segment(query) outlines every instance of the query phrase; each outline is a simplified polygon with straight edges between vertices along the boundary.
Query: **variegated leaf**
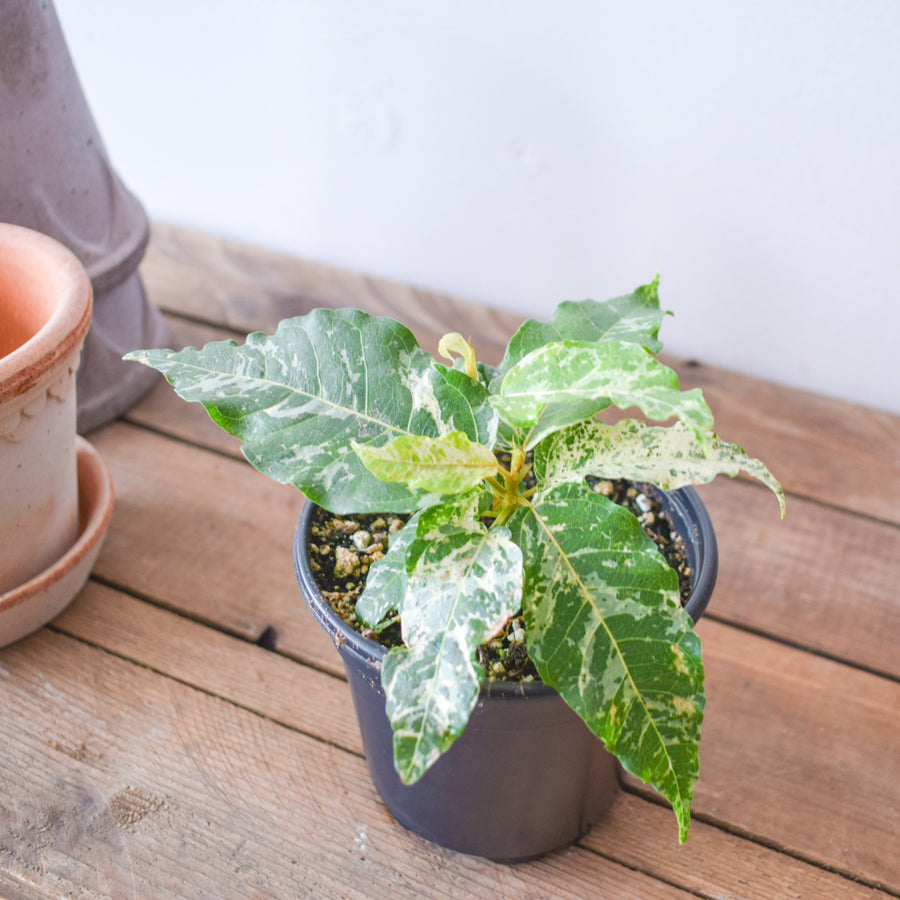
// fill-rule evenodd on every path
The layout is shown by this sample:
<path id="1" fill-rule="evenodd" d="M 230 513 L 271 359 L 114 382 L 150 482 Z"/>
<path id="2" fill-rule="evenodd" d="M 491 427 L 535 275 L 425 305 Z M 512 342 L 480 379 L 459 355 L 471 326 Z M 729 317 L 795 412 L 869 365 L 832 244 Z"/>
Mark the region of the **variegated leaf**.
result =
<path id="1" fill-rule="evenodd" d="M 636 343 L 655 353 L 663 347 L 657 336 L 662 320 L 667 313 L 659 309 L 658 276 L 649 284 L 637 288 L 633 293 L 601 302 L 591 300 L 562 302 L 557 308 L 552 319 L 548 322 L 529 320 L 523 323 L 511 339 L 500 370 L 505 373 L 531 352 L 549 343 L 565 340 L 599 341 L 616 340 Z"/>
<path id="2" fill-rule="evenodd" d="M 471 440 L 462 432 L 453 432 L 440 438 L 403 435 L 380 447 L 360 445 L 354 441 L 352 446 L 368 470 L 383 481 L 400 482 L 415 490 L 450 495 L 465 493 L 499 471 L 499 466 L 492 450 Z"/>
<path id="3" fill-rule="evenodd" d="M 126 357 L 160 370 L 184 399 L 203 402 L 215 422 L 244 441 L 243 453 L 256 468 L 277 481 L 296 485 L 314 501 L 335 512 L 410 512 L 418 506 L 419 496 L 402 484 L 382 482 L 367 471 L 351 447 L 351 440 L 376 446 L 402 434 L 437 436 L 460 430 L 478 442 L 492 446 L 498 425 L 484 387 L 461 373 L 435 363 L 431 356 L 419 347 L 410 331 L 393 319 L 370 316 L 357 310 L 321 310 L 281 322 L 274 335 L 250 334 L 242 346 L 230 341 L 212 343 L 201 349 L 136 351 Z"/>
<path id="4" fill-rule="evenodd" d="M 472 522 L 478 520 L 491 504 L 491 493 L 485 488 L 479 488 L 422 510 L 411 517 L 403 527 L 391 537 L 388 553 L 371 564 L 363 591 L 356 605 L 356 616 L 368 626 L 374 629 L 391 610 L 399 610 L 403 602 L 408 582 L 408 574 L 415 570 L 418 560 L 428 545 L 428 536 L 443 526 L 456 522 Z"/>
<path id="5" fill-rule="evenodd" d="M 468 522 L 477 521 L 490 508 L 492 495 L 487 486 L 478 486 L 472 491 L 446 499 L 418 513 L 417 537 L 424 538 L 444 525 L 459 522 Z"/>
<path id="6" fill-rule="evenodd" d="M 603 478 L 624 478 L 632 481 L 652 483 L 667 491 L 688 485 L 709 483 L 719 474 L 734 476 L 741 470 L 761 481 L 775 493 L 784 518 L 785 505 L 783 489 L 768 469 L 760 460 L 747 456 L 742 448 L 713 436 L 706 444 L 698 443 L 693 432 L 680 422 L 668 427 L 654 427 L 630 418 L 612 426 L 593 419 L 555 433 L 535 449 L 535 471 L 544 486 L 582 480 L 587 475 Z"/>
<path id="7" fill-rule="evenodd" d="M 408 583 L 407 556 L 410 546 L 416 537 L 418 524 L 421 513 L 416 513 L 407 521 L 406 525 L 390 537 L 388 551 L 384 556 L 372 562 L 366 577 L 365 586 L 356 604 L 355 611 L 356 617 L 369 628 L 376 629 L 391 610 L 399 610 L 403 602 Z"/>
<path id="8" fill-rule="evenodd" d="M 526 447 L 533 447 L 548 434 L 583 420 L 611 404 L 621 408 L 637 406 L 650 418 L 662 421 L 676 415 L 699 435 L 705 435 L 713 426 L 713 417 L 699 389 L 681 392 L 676 373 L 661 363 L 638 344 L 616 341 L 593 343 L 578 341 L 564 341 L 546 345 L 532 352 L 511 369 L 503 380 L 500 394 L 490 398 L 503 420 L 520 429 L 532 429 Z"/>
<path id="9" fill-rule="evenodd" d="M 474 656 L 477 646 L 492 637 L 521 605 L 522 577 L 522 556 L 504 528 L 488 531 L 475 522 L 443 526 L 431 534 L 428 545 L 409 578 L 405 599 L 399 609 L 406 648 L 393 648 L 382 663 L 382 678 L 388 716 L 394 732 L 395 767 L 405 783 L 414 783 L 462 732 L 474 707 L 484 675 Z"/>
<path id="10" fill-rule="evenodd" d="M 656 787 L 671 802 L 678 820 L 680 840 L 686 839 L 694 784 L 698 774 L 698 746 L 704 703 L 701 647 L 690 618 L 680 605 L 677 577 L 633 515 L 580 483 L 559 486 L 510 519 L 510 528 L 524 555 L 524 609 L 529 651 L 543 681 L 556 689 L 630 772 Z"/>

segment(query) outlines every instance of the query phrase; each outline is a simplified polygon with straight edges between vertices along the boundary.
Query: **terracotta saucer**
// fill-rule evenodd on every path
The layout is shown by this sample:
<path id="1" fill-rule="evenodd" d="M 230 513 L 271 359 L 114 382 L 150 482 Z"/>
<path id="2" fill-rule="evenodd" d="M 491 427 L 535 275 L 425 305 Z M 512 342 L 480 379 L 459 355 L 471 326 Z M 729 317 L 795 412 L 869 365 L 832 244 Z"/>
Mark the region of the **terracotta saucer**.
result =
<path id="1" fill-rule="evenodd" d="M 0 648 L 29 634 L 55 617 L 71 602 L 84 586 L 99 552 L 111 518 L 113 506 L 113 484 L 108 468 L 98 452 L 84 439 L 79 436 L 77 440 L 77 462 L 80 521 L 78 535 L 72 547 L 52 565 L 28 581 L 0 595 Z"/>

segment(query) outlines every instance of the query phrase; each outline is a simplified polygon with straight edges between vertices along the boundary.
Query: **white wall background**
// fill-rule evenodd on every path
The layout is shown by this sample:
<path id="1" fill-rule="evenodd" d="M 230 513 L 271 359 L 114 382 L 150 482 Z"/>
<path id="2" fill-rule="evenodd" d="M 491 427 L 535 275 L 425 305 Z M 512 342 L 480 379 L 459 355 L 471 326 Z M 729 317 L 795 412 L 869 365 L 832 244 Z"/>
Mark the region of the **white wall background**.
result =
<path id="1" fill-rule="evenodd" d="M 668 351 L 900 413 L 898 286 L 900 282 L 900 4 L 895 0 L 645 0 L 629 3 L 580 0 L 143 0 L 55 0 L 90 105 L 114 164 L 152 216 L 541 316 L 561 300 L 622 294 L 660 272 L 663 303 L 677 313 L 662 331 Z"/>

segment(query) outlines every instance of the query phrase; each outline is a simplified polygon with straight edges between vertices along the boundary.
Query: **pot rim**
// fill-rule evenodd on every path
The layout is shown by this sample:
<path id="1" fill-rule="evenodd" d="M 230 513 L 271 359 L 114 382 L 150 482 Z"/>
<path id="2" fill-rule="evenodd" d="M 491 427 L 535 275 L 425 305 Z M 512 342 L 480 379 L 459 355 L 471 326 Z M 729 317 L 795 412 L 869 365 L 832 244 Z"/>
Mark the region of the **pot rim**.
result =
<path id="1" fill-rule="evenodd" d="M 54 239 L 32 229 L 0 222 L 0 270 L 23 265 L 38 267 L 49 274 L 53 290 L 59 296 L 51 316 L 38 331 L 22 344 L 0 358 L 0 403 L 7 402 L 29 390 L 48 374 L 54 372 L 80 348 L 90 327 L 92 308 L 92 287 L 86 271 L 74 253 Z"/>
<path id="2" fill-rule="evenodd" d="M 695 624 L 703 614 L 710 600 L 717 576 L 718 556 L 716 537 L 710 517 L 698 493 L 693 487 L 688 486 L 669 492 L 658 490 L 662 504 L 677 531 L 685 540 L 690 565 L 694 573 L 691 592 L 685 607 Z M 348 653 L 379 668 L 388 650 L 378 642 L 365 637 L 342 619 L 323 596 L 312 573 L 307 550 L 307 539 L 316 504 L 307 500 L 301 512 L 294 538 L 294 566 L 296 578 L 308 605 L 317 621 L 329 635 L 342 653 Z M 486 678 L 482 684 L 481 695 L 501 698 L 534 697 L 557 692 L 541 681 L 517 682 Z"/>

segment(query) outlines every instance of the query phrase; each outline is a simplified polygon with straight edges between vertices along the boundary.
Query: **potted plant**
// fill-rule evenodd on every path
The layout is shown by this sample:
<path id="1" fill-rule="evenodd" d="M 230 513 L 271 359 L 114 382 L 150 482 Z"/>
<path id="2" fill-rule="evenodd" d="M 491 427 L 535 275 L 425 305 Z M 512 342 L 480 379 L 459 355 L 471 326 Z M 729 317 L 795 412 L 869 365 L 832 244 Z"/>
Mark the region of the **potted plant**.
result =
<path id="1" fill-rule="evenodd" d="M 298 570 L 314 611 L 336 639 L 348 669 L 373 777 L 388 806 L 402 822 L 449 846 L 503 860 L 535 855 L 578 837 L 610 799 L 592 788 L 611 773 L 601 742 L 630 771 L 659 790 L 674 807 L 681 841 L 687 837 L 704 701 L 701 649 L 690 612 L 681 604 L 678 576 L 633 513 L 596 491 L 594 479 L 619 479 L 659 486 L 660 501 L 698 563 L 704 559 L 703 534 L 715 544 L 702 503 L 687 486 L 744 470 L 773 489 L 783 510 L 783 491 L 764 465 L 715 435 L 712 415 L 699 390 L 680 391 L 676 374 L 657 359 L 661 319 L 657 280 L 622 298 L 562 303 L 549 322 L 527 321 L 514 334 L 498 368 L 479 363 L 471 344 L 458 333 L 443 336 L 438 351 L 453 364 L 439 364 L 400 322 L 350 309 L 322 310 L 281 322 L 273 335 L 251 334 L 241 346 L 229 340 L 181 352 L 141 350 L 126 356 L 160 370 L 184 399 L 203 402 L 215 422 L 244 440 L 243 453 L 263 474 L 300 488 L 311 501 L 334 514 L 393 514 L 406 520 L 371 566 L 354 611 L 366 637 L 326 608 L 307 562 L 311 505 L 298 532 Z M 478 661 L 478 651 L 513 622 L 527 637 L 527 652 L 540 678 L 528 685 L 492 681 Z M 556 791 L 553 763 L 562 769 L 568 812 L 534 811 L 532 800 Z M 596 416 L 608 407 L 639 408 L 649 421 L 676 420 L 666 427 L 628 418 L 611 425 Z M 373 638 L 398 620 L 403 641 L 387 650 Z M 707 551 L 705 586 L 694 615 L 701 613 L 716 574 Z M 370 726 L 392 743 L 390 774 Z M 546 706 L 546 715 L 530 730 L 515 723 Z M 537 834 L 523 819 L 552 821 L 551 834 Z M 475 829 L 483 797 L 491 821 Z M 483 757 L 487 773 L 466 768 Z M 368 662 L 368 673 L 353 671 L 357 661 Z"/>

